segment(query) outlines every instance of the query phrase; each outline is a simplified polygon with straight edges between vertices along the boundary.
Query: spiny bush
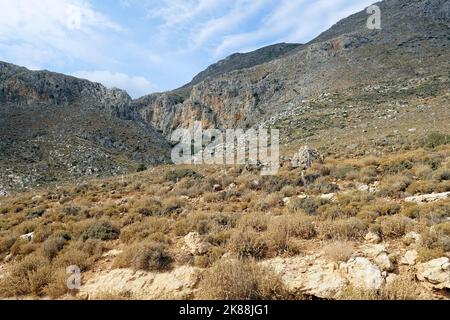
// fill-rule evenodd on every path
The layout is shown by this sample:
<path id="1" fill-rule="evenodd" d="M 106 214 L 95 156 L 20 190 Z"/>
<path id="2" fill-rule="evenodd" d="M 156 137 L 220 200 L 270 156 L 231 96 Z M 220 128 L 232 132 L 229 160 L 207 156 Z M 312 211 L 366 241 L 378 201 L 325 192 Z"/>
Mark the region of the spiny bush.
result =
<path id="1" fill-rule="evenodd" d="M 442 145 L 445 145 L 450 143 L 450 135 L 437 132 L 433 132 L 428 135 L 424 140 L 422 146 L 428 148 L 435 148 Z"/>
<path id="2" fill-rule="evenodd" d="M 97 239 L 105 241 L 106 240 L 114 240 L 119 238 L 120 230 L 107 222 L 101 222 L 99 221 L 92 224 L 83 232 L 82 236 L 81 236 L 83 240 L 92 239 Z"/>
<path id="3" fill-rule="evenodd" d="M 167 172 L 164 178 L 166 182 L 167 181 L 170 181 L 176 183 L 180 181 L 180 180 L 184 178 L 199 179 L 203 178 L 203 176 L 195 171 L 191 169 L 187 169 L 181 168 L 182 169 L 177 169 Z"/>
<path id="4" fill-rule="evenodd" d="M 378 195 L 385 197 L 397 197 L 401 195 L 401 192 L 404 192 L 412 184 L 413 180 L 410 176 L 397 174 L 399 175 L 388 176 L 383 179 L 381 184 L 378 190 Z"/>
<path id="5" fill-rule="evenodd" d="M 163 244 L 149 242 L 151 243 L 137 244 L 132 246 L 127 249 L 120 255 L 116 259 L 114 264 L 116 267 L 123 268 L 130 267 L 137 271 L 137 270 L 152 271 L 165 271 L 169 269 L 173 260 L 167 249 Z"/>
<path id="6" fill-rule="evenodd" d="M 354 243 L 347 241 L 338 241 L 327 245 L 324 249 L 324 253 L 327 258 L 335 262 L 347 262 L 352 256 L 355 250 L 355 248 Z"/>
<path id="7" fill-rule="evenodd" d="M 42 295 L 44 289 L 50 280 L 51 271 L 48 260 L 41 256 L 37 255 L 30 255 L 15 263 L 11 266 L 9 271 L 4 277 L 0 279 L 0 296 L 7 297 L 21 296 L 29 294 L 33 294 L 38 296 Z"/>
<path id="8" fill-rule="evenodd" d="M 213 300 L 277 300 L 288 299 L 290 296 L 281 279 L 270 269 L 261 266 L 252 261 L 232 260 L 220 260 L 214 267 L 205 272 L 200 283 L 199 298 Z"/>
<path id="9" fill-rule="evenodd" d="M 247 230 L 239 230 L 234 234 L 233 234 L 230 240 L 229 248 L 233 253 L 237 254 L 239 258 L 250 258 L 261 259 L 265 257 L 268 250 L 268 246 L 261 236 L 261 235 L 253 231 Z"/>
<path id="10" fill-rule="evenodd" d="M 318 224 L 318 231 L 320 235 L 323 239 L 334 240 L 359 240 L 363 239 L 367 232 L 368 228 L 367 224 L 361 220 L 356 218 L 352 218 L 348 219 L 343 219 L 332 221 L 324 221 Z"/>

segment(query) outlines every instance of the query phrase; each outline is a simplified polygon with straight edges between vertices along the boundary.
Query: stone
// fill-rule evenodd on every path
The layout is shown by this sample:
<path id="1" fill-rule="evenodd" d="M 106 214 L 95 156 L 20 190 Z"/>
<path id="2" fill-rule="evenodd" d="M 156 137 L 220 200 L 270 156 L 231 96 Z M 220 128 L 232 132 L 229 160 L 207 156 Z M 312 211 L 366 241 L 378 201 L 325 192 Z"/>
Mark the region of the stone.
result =
<path id="1" fill-rule="evenodd" d="M 192 232 L 190 233 L 184 237 L 185 247 L 185 248 L 190 254 L 195 255 L 202 255 L 207 253 L 210 247 L 210 244 L 205 242 L 201 236 L 197 233 L 196 232 Z"/>
<path id="2" fill-rule="evenodd" d="M 331 201 L 335 199 L 336 198 L 336 194 L 334 193 L 330 193 L 328 194 L 324 194 L 320 196 L 320 198 L 327 201 Z"/>
<path id="3" fill-rule="evenodd" d="M 195 291 L 195 287 L 199 280 L 200 274 L 200 269 L 187 266 L 183 266 L 174 269 L 170 272 L 163 273 L 159 273 L 140 271 L 136 272 L 130 269 L 119 269 L 102 271 L 86 282 L 80 289 L 80 295 L 95 299 L 96 296 L 106 293 L 114 293 L 118 294 L 126 292 L 130 294 L 135 299 L 151 300 L 170 299 L 191 299 Z"/>
<path id="4" fill-rule="evenodd" d="M 32 233 L 25 234 L 19 237 L 21 238 L 21 239 L 29 241 L 32 241 L 34 234 L 34 232 L 30 232 Z"/>
<path id="5" fill-rule="evenodd" d="M 370 187 L 368 185 L 364 184 L 363 184 L 357 187 L 358 192 L 359 191 L 364 192 L 368 192 L 370 191 Z"/>
<path id="6" fill-rule="evenodd" d="M 395 267 L 393 263 L 391 261 L 387 253 L 385 252 L 383 252 L 377 256 L 374 260 L 374 261 L 380 269 L 380 270 L 385 271 L 393 271 Z"/>
<path id="7" fill-rule="evenodd" d="M 381 238 L 378 234 L 371 232 L 369 232 L 365 237 L 366 242 L 374 244 L 378 244 L 381 243 L 382 239 Z"/>
<path id="8" fill-rule="evenodd" d="M 216 192 L 221 191 L 223 190 L 221 185 L 219 184 L 215 184 L 213 187 L 213 191 Z"/>
<path id="9" fill-rule="evenodd" d="M 291 199 L 289 197 L 285 197 L 284 199 L 283 197 L 283 202 L 286 206 L 287 205 L 290 203 Z"/>
<path id="10" fill-rule="evenodd" d="M 373 290 L 377 290 L 381 287 L 383 278 L 381 272 L 377 266 L 372 263 L 366 258 L 360 257 L 350 259 L 347 263 L 341 264 L 341 269 L 347 274 L 347 278 L 352 285 L 357 288 Z"/>
<path id="11" fill-rule="evenodd" d="M 397 274 L 391 273 L 389 274 L 388 274 L 385 280 L 386 281 L 386 285 L 388 286 L 393 284 L 397 280 L 399 276 Z"/>
<path id="12" fill-rule="evenodd" d="M 415 232 L 410 232 L 404 236 L 404 243 L 408 245 L 420 245 L 422 241 L 422 236 L 419 234 Z"/>
<path id="13" fill-rule="evenodd" d="M 418 256 L 418 252 L 415 250 L 410 250 L 406 252 L 404 256 L 400 261 L 401 264 L 406 265 L 413 266 L 416 264 Z"/>
<path id="14" fill-rule="evenodd" d="M 429 283 L 434 289 L 442 290 L 443 289 L 450 289 L 450 262 L 448 257 L 444 257 L 437 259 L 433 260 L 426 263 L 422 263 L 417 266 L 417 278 L 421 281 L 425 281 Z"/>
<path id="15" fill-rule="evenodd" d="M 279 275 L 286 286 L 291 292 L 297 292 L 325 299 L 332 299 L 337 297 L 348 284 L 348 280 L 340 273 L 335 263 L 331 263 L 315 255 L 308 256 L 300 256 L 288 258 L 283 258 L 279 257 L 263 262 L 263 265 L 272 269 Z"/>
<path id="16" fill-rule="evenodd" d="M 403 200 L 407 202 L 421 203 L 425 203 L 434 202 L 442 200 L 444 200 L 450 197 L 450 192 L 446 192 L 442 193 L 436 193 L 424 195 L 408 197 Z"/>
<path id="17" fill-rule="evenodd" d="M 6 263 L 7 263 L 11 261 L 12 261 L 13 257 L 14 257 L 13 254 L 9 253 L 11 254 L 6 255 L 4 259 L 2 260 Z"/>
<path id="18" fill-rule="evenodd" d="M 361 246 L 361 250 L 364 254 L 366 256 L 373 259 L 383 253 L 387 253 L 387 250 L 385 246 L 381 244 L 369 244 L 362 247 Z"/>

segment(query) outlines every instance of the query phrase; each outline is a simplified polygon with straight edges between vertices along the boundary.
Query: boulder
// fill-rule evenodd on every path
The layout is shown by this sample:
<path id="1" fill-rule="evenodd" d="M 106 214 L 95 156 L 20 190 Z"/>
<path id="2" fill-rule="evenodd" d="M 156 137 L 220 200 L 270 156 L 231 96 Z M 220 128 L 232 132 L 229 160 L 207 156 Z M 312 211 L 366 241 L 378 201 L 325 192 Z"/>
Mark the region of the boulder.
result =
<path id="1" fill-rule="evenodd" d="M 192 232 L 185 236 L 184 239 L 185 244 L 185 248 L 190 254 L 195 255 L 202 255 L 207 253 L 210 247 L 210 244 L 205 242 L 201 236 L 197 233 L 196 232 Z"/>
<path id="2" fill-rule="evenodd" d="M 377 244 L 381 243 L 382 239 L 381 238 L 378 234 L 371 232 L 369 232 L 365 237 L 366 242 L 373 244 Z"/>
<path id="3" fill-rule="evenodd" d="M 448 257 L 444 257 L 437 259 L 433 260 L 426 263 L 422 263 L 417 266 L 417 278 L 421 281 L 425 281 L 429 283 L 434 289 L 442 290 L 443 289 L 450 289 L 450 262 Z"/>
<path id="4" fill-rule="evenodd" d="M 263 262 L 264 265 L 273 269 L 281 278 L 287 287 L 292 292 L 297 292 L 325 299 L 332 299 L 337 297 L 348 284 L 347 279 L 340 273 L 336 264 L 320 258 L 316 255 L 306 256 L 307 257 L 277 258 Z"/>
<path id="5" fill-rule="evenodd" d="M 388 255 L 386 252 L 383 252 L 377 256 L 374 260 L 374 261 L 381 270 L 382 271 L 393 271 L 395 268 L 394 264 L 393 264 Z"/>
<path id="6" fill-rule="evenodd" d="M 196 284 L 198 283 L 200 275 L 199 269 L 187 266 L 183 266 L 166 273 L 157 273 L 141 271 L 135 271 L 128 269 L 119 269 L 104 271 L 96 275 L 87 281 L 87 283 L 80 288 L 80 296 L 85 297 L 94 298 L 105 293 L 116 293 L 114 294 L 126 293 L 130 294 L 135 299 L 155 300 L 160 299 L 188 299 L 192 298 Z"/>
<path id="7" fill-rule="evenodd" d="M 347 279 L 349 280 L 350 284 L 357 288 L 373 290 L 379 290 L 383 282 L 382 274 L 378 267 L 368 260 L 368 259 L 360 257 L 350 259 L 347 263 L 341 264 L 341 270 L 347 274 Z"/>
<path id="8" fill-rule="evenodd" d="M 406 265 L 413 266 L 416 264 L 418 256 L 418 252 L 415 250 L 410 250 L 406 252 L 404 256 L 400 261 L 401 264 Z"/>
<path id="9" fill-rule="evenodd" d="M 223 190 L 221 185 L 219 184 L 215 184 L 213 187 L 213 191 L 216 192 L 222 191 Z"/>
<path id="10" fill-rule="evenodd" d="M 32 233 L 25 234 L 19 237 L 21 238 L 21 239 L 29 241 L 32 241 L 34 234 L 34 232 L 30 232 Z"/>
<path id="11" fill-rule="evenodd" d="M 415 232 L 410 232 L 404 236 L 404 243 L 407 245 L 420 245 L 422 241 L 422 236 L 419 234 Z"/>

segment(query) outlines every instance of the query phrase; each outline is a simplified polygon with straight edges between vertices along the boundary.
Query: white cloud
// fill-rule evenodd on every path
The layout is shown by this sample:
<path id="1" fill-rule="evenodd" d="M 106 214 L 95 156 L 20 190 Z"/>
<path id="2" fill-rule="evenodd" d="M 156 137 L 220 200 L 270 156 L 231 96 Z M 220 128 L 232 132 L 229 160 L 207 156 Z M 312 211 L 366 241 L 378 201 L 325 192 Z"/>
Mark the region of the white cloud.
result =
<path id="1" fill-rule="evenodd" d="M 38 1 L 32 0 L 0 0 L 0 43 L 3 49 L 0 54 L 0 58 L 11 60 L 16 63 L 44 67 L 50 63 L 55 64 L 65 64 L 74 58 L 87 63 L 107 61 L 108 57 L 103 50 L 102 46 L 105 40 L 104 35 L 111 31 L 116 32 L 124 31 L 120 26 L 92 8 L 88 0 L 42 0 Z M 14 55 L 19 47 L 25 47 L 30 49 L 18 55 Z M 34 54 L 34 52 L 45 52 L 45 54 Z"/>
<path id="2" fill-rule="evenodd" d="M 134 98 L 137 98 L 150 93 L 156 90 L 156 86 L 152 85 L 145 77 L 139 76 L 131 76 L 121 73 L 115 73 L 107 71 L 79 71 L 72 74 L 74 76 L 80 78 L 86 79 L 94 82 L 98 82 L 104 85 L 109 88 L 117 88 L 125 90 Z"/>
<path id="3" fill-rule="evenodd" d="M 361 0 L 356 3 L 346 0 L 318 0 L 314 1 L 300 0 L 295 1 L 289 0 L 284 0 L 279 2 L 275 8 L 257 28 L 246 32 L 232 32 L 222 38 L 221 42 L 213 49 L 213 57 L 219 57 L 237 51 L 241 51 L 242 48 L 254 46 L 255 43 L 265 42 L 270 43 L 286 41 L 287 42 L 308 42 L 315 36 L 324 31 L 339 20 L 359 11 L 372 4 L 375 0 Z"/>

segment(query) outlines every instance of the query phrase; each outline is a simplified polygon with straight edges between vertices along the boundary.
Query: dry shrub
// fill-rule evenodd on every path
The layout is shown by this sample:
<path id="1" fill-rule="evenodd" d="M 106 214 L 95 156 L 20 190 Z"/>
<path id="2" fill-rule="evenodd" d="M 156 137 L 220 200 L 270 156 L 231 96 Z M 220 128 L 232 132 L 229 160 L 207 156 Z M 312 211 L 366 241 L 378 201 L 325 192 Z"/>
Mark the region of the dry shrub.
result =
<path id="1" fill-rule="evenodd" d="M 233 234 L 230 240 L 229 247 L 232 252 L 238 255 L 239 258 L 250 258 L 261 259 L 265 257 L 268 250 L 268 246 L 261 235 L 253 231 L 249 230 L 239 230 Z"/>
<path id="2" fill-rule="evenodd" d="M 324 221 L 317 225 L 320 236 L 324 239 L 335 240 L 362 240 L 367 233 L 368 227 L 365 222 L 359 219 L 355 218 L 351 218 L 349 219 L 343 219 L 332 221 Z"/>
<path id="3" fill-rule="evenodd" d="M 412 178 L 406 175 L 396 174 L 398 175 L 393 175 L 387 176 L 383 179 L 380 186 L 378 190 L 378 194 L 383 197 L 397 197 L 401 196 L 401 193 L 405 191 L 413 182 Z"/>
<path id="4" fill-rule="evenodd" d="M 294 240 L 293 242 L 294 235 L 297 236 L 302 234 L 307 236 L 311 230 L 310 230 L 307 225 L 306 230 L 295 230 L 295 226 L 290 224 L 290 218 L 281 217 L 271 223 L 267 231 L 264 235 L 265 241 L 269 246 L 270 251 L 273 256 L 282 255 L 286 255 L 297 254 L 301 251 Z M 303 228 L 303 223 L 299 219 L 297 227 Z"/>
<path id="5" fill-rule="evenodd" d="M 408 218 L 404 216 L 398 215 L 394 215 L 396 216 L 392 216 L 384 217 L 380 218 L 380 229 L 383 237 L 388 238 L 396 238 L 403 237 L 407 233 L 413 222 Z"/>
<path id="6" fill-rule="evenodd" d="M 170 226 L 168 222 L 165 218 L 149 217 L 142 222 L 138 222 L 126 227 L 121 230 L 120 236 L 120 240 L 125 243 L 128 244 L 138 241 L 141 241 L 157 233 L 167 234 L 170 229 Z"/>
<path id="7" fill-rule="evenodd" d="M 431 260 L 445 256 L 445 252 L 450 251 L 450 237 L 435 229 L 427 230 L 421 233 L 422 239 L 420 246 L 417 251 L 418 251 L 418 262 L 427 262 Z"/>
<path id="8" fill-rule="evenodd" d="M 53 271 L 48 286 L 44 289 L 44 293 L 53 299 L 59 298 L 67 294 L 76 294 L 78 290 L 72 290 L 68 288 L 67 283 L 69 276 L 66 271 L 66 268 L 60 268 L 55 271 Z"/>
<path id="9" fill-rule="evenodd" d="M 90 257 L 90 255 L 85 251 L 76 247 L 76 245 L 71 245 L 66 248 L 53 260 L 52 265 L 58 268 L 66 268 L 70 266 L 78 266 L 81 271 L 85 271 L 89 269 L 95 260 L 95 257 Z"/>
<path id="10" fill-rule="evenodd" d="M 250 228 L 257 232 L 263 232 L 267 230 L 270 219 L 270 216 L 266 214 L 262 213 L 252 213 L 254 214 L 249 214 L 245 215 L 239 220 L 238 225 L 239 227 L 244 229 L 246 228 Z"/>
<path id="11" fill-rule="evenodd" d="M 438 183 L 434 181 L 417 181 L 413 183 L 406 189 L 408 193 L 413 195 L 418 194 L 429 194 L 434 192 L 438 192 L 440 191 L 439 187 L 440 188 Z"/>
<path id="12" fill-rule="evenodd" d="M 131 268 L 135 270 L 154 271 L 165 271 L 170 269 L 173 259 L 164 245 L 160 243 L 151 243 L 137 244 L 132 246 L 122 252 L 116 259 L 113 266 L 120 268 Z"/>
<path id="13" fill-rule="evenodd" d="M 355 250 L 355 248 L 354 243 L 346 241 L 338 241 L 327 245 L 324 249 L 324 253 L 327 258 L 333 261 L 338 263 L 341 262 L 347 262 L 352 256 Z"/>
<path id="14" fill-rule="evenodd" d="M 205 272 L 200 283 L 199 298 L 210 300 L 281 300 L 290 297 L 284 285 L 279 277 L 270 269 L 263 267 L 252 261 L 232 260 L 220 260 L 214 267 Z"/>
<path id="15" fill-rule="evenodd" d="M 360 181 L 367 184 L 372 183 L 377 180 L 378 176 L 378 170 L 376 166 L 370 166 L 362 168 L 359 174 L 359 181 Z"/>
<path id="16" fill-rule="evenodd" d="M 268 211 L 274 208 L 282 207 L 284 204 L 281 195 L 277 193 L 273 193 L 266 196 L 262 196 L 258 202 L 256 208 L 261 211 Z"/>
<path id="17" fill-rule="evenodd" d="M 40 249 L 40 252 L 50 261 L 57 256 L 58 253 L 63 249 L 66 244 L 68 239 L 67 240 L 64 236 L 55 235 L 46 240 L 42 245 Z"/>
<path id="18" fill-rule="evenodd" d="M 418 300 L 420 296 L 421 286 L 417 282 L 413 273 L 406 273 L 401 275 L 391 283 L 383 286 L 380 290 L 368 290 L 352 287 L 347 287 L 340 295 L 339 299 L 344 300 L 382 300 L 386 301 L 397 300 Z"/>
<path id="19" fill-rule="evenodd" d="M 306 216 L 297 214 L 298 215 L 287 215 L 280 218 L 278 223 L 285 224 L 288 230 L 289 236 L 302 239 L 308 240 L 314 238 L 317 234 L 314 224 L 314 218 Z"/>
<path id="20" fill-rule="evenodd" d="M 8 273 L 4 277 L 0 279 L 0 296 L 7 297 L 14 297 L 32 294 L 39 296 L 43 294 L 43 290 L 50 280 L 51 275 L 51 271 L 48 260 L 41 256 L 37 255 L 30 255 L 12 265 L 11 266 Z"/>
<path id="21" fill-rule="evenodd" d="M 92 239 L 97 239 L 105 241 L 108 240 L 114 240 L 119 238 L 120 230 L 108 222 L 103 222 L 97 221 L 92 224 L 85 230 L 81 236 L 83 240 Z"/>

